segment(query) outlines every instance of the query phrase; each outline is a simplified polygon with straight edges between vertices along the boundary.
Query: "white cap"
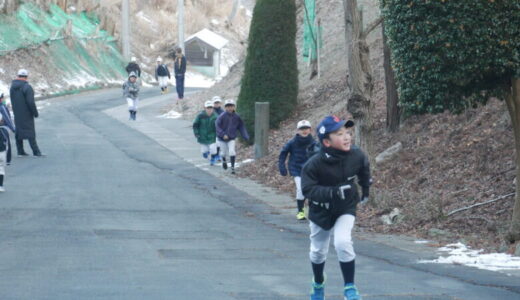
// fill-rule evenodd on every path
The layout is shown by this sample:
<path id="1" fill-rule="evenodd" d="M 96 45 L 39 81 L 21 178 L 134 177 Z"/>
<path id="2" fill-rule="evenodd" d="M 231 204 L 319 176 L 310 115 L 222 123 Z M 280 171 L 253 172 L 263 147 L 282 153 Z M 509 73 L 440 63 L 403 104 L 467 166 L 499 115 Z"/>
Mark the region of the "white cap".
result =
<path id="1" fill-rule="evenodd" d="M 206 101 L 204 105 L 205 108 L 212 108 L 213 106 L 213 102 L 211 101 Z"/>
<path id="2" fill-rule="evenodd" d="M 131 77 L 133 77 L 137 78 L 137 77 L 136 73 L 132 71 L 131 73 L 130 71 L 129 78 Z"/>
<path id="3" fill-rule="evenodd" d="M 157 57 L 156 61 L 158 62 L 162 62 L 162 58 L 160 57 L 161 56 Z"/>
<path id="4" fill-rule="evenodd" d="M 235 101 L 232 99 L 229 99 L 225 100 L 225 106 L 230 105 L 234 105 L 235 107 Z"/>
<path id="5" fill-rule="evenodd" d="M 297 129 L 306 128 L 304 127 L 311 128 L 311 123 L 307 120 L 302 120 L 297 123 Z"/>
<path id="6" fill-rule="evenodd" d="M 27 77 L 29 74 L 29 72 L 25 69 L 20 69 L 17 74 L 19 76 L 23 76 Z"/>
<path id="7" fill-rule="evenodd" d="M 214 96 L 212 99 L 213 103 L 217 103 L 215 102 L 221 103 L 222 101 L 221 97 L 217 96 Z"/>
<path id="8" fill-rule="evenodd" d="M 131 57 L 131 62 L 136 62 L 137 60 L 137 58 L 135 57 Z"/>

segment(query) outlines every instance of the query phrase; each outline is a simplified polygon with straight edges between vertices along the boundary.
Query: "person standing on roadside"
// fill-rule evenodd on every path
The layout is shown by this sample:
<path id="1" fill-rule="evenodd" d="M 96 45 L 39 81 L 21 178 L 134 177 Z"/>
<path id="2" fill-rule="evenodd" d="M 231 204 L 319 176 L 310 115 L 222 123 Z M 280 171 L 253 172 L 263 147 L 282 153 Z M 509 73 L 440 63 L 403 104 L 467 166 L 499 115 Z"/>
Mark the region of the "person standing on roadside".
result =
<path id="1" fill-rule="evenodd" d="M 17 75 L 17 79 L 13 80 L 10 89 L 11 103 L 15 120 L 16 132 L 15 136 L 18 156 L 29 156 L 24 150 L 23 140 L 28 140 L 34 156 L 40 157 L 43 156 L 37 144 L 36 140 L 35 123 L 34 119 L 39 116 L 34 97 L 34 90 L 28 82 L 29 71 L 20 68 Z"/>
<path id="2" fill-rule="evenodd" d="M 5 102 L 4 94 L 0 92 L 0 114 L 3 119 L 2 124 L 0 124 L 0 133 L 5 137 L 6 141 L 7 150 L 6 157 L 6 162 L 8 166 L 11 162 L 12 156 L 12 152 L 9 133 L 8 130 L 11 130 L 15 134 L 15 126 L 11 118 L 10 112 Z"/>
<path id="3" fill-rule="evenodd" d="M 178 99 L 181 100 L 184 98 L 184 90 L 185 76 L 187 63 L 186 58 L 182 52 L 182 50 L 179 46 L 176 50 L 176 53 L 174 65 L 174 69 L 176 84 L 176 88 L 178 96 Z"/>
<path id="4" fill-rule="evenodd" d="M 168 92 L 168 81 L 171 77 L 170 73 L 166 64 L 163 64 L 163 59 L 159 56 L 156 61 L 157 65 L 155 74 L 155 78 L 158 82 L 161 89 L 161 93 L 164 94 Z"/>
<path id="5" fill-rule="evenodd" d="M 139 64 L 137 64 L 137 58 L 132 56 L 131 61 L 126 67 L 126 70 L 128 75 L 133 72 L 134 73 L 140 78 L 141 74 L 141 70 Z"/>

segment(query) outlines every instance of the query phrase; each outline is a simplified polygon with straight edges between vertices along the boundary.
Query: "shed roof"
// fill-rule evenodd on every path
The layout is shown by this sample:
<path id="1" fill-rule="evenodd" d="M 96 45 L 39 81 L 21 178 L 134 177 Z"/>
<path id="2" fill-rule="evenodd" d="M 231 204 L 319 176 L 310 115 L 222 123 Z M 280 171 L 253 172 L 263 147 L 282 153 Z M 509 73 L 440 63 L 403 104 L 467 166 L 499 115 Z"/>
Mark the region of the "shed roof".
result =
<path id="1" fill-rule="evenodd" d="M 198 39 L 219 51 L 221 49 L 228 43 L 228 40 L 217 34 L 205 28 L 205 29 L 202 30 L 192 35 L 185 40 L 185 43 L 189 43 L 191 41 L 195 39 Z"/>

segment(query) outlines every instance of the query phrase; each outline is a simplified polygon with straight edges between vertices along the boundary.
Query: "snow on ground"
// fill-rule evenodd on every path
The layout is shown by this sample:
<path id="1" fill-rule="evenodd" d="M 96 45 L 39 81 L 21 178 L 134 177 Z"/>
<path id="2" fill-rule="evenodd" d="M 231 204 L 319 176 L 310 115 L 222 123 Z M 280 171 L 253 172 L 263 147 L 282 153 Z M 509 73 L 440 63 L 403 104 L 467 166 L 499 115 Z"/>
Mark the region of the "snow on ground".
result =
<path id="1" fill-rule="evenodd" d="M 173 119 L 177 119 L 182 117 L 182 114 L 175 111 L 176 110 L 172 110 L 162 115 L 156 117 L 160 118 Z"/>
<path id="2" fill-rule="evenodd" d="M 438 251 L 446 253 L 449 256 L 442 256 L 437 259 L 431 260 L 422 260 L 418 263 L 430 263 L 453 264 L 458 264 L 492 271 L 507 270 L 520 270 L 520 257 L 517 257 L 502 253 L 494 253 L 484 254 L 482 250 L 474 250 L 470 249 L 461 243 L 456 243 L 447 245 L 438 249 Z"/>
<path id="3" fill-rule="evenodd" d="M 4 95 L 8 95 L 9 91 L 9 88 L 7 84 L 0 80 L 0 93 L 4 93 Z"/>
<path id="4" fill-rule="evenodd" d="M 185 87 L 191 87 L 208 88 L 214 85 L 215 84 L 215 80 L 209 78 L 199 73 L 188 71 L 185 75 Z"/>
<path id="5" fill-rule="evenodd" d="M 230 68 L 238 62 L 238 57 L 234 54 L 232 52 L 229 48 L 226 47 L 222 49 L 222 60 L 220 69 L 221 73 L 221 76 L 224 77 L 229 73 Z"/>
<path id="6" fill-rule="evenodd" d="M 0 68 L 0 73 L 5 74 L 5 70 L 2 68 Z"/>
<path id="7" fill-rule="evenodd" d="M 425 244 L 429 243 L 429 241 L 423 240 L 418 240 L 414 242 L 417 244 Z"/>

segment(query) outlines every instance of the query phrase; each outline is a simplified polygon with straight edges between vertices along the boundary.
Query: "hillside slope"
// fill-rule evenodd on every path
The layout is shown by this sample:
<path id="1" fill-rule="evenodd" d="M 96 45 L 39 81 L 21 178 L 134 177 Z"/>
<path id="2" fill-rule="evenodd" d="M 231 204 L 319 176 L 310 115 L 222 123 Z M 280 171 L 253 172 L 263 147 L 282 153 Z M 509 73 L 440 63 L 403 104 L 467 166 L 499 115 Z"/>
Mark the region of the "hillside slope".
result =
<path id="1" fill-rule="evenodd" d="M 384 127 L 386 115 L 384 77 L 382 61 L 382 34 L 379 28 L 368 36 L 371 64 L 374 73 L 376 110 L 376 128 L 374 136 L 378 153 L 398 142 L 403 143 L 403 150 L 390 161 L 374 167 L 373 203 L 360 209 L 358 224 L 362 230 L 390 233 L 404 233 L 442 242 L 460 241 L 481 248 L 497 251 L 513 251 L 514 246 L 503 244 L 503 236 L 510 221 L 514 200 L 511 196 L 492 203 L 446 216 L 450 211 L 514 192 L 514 154 L 512 128 L 504 103 L 497 100 L 491 101 L 486 107 L 468 110 L 459 115 L 442 114 L 412 117 L 405 121 L 400 131 L 395 134 L 387 133 Z M 347 118 L 346 104 L 347 86 L 343 9 L 342 0 L 317 0 L 317 15 L 322 17 L 324 39 L 322 77 L 309 80 L 309 69 L 299 52 L 300 91 L 298 108 L 290 119 L 281 123 L 279 129 L 271 131 L 269 141 L 270 155 L 241 168 L 240 174 L 292 194 L 294 189 L 292 178 L 280 176 L 277 169 L 277 156 L 283 144 L 294 135 L 296 122 L 301 119 L 308 119 L 315 125 L 326 114 L 333 113 Z M 194 96 L 189 105 L 175 108 L 184 109 L 185 117 L 190 119 L 202 106 L 202 102 L 216 95 L 226 98 L 236 98 L 240 88 L 240 80 L 243 70 L 243 59 L 233 69 L 230 75 L 211 89 Z M 365 9 L 364 20 L 367 25 L 379 15 L 378 0 L 359 1 Z M 398 222 L 392 225 L 383 224 L 380 217 L 398 207 L 401 212 Z M 298 48 L 301 50 L 303 9 L 300 5 L 298 12 L 299 19 Z M 242 157 L 253 157 L 253 150 L 251 146 Z"/>

